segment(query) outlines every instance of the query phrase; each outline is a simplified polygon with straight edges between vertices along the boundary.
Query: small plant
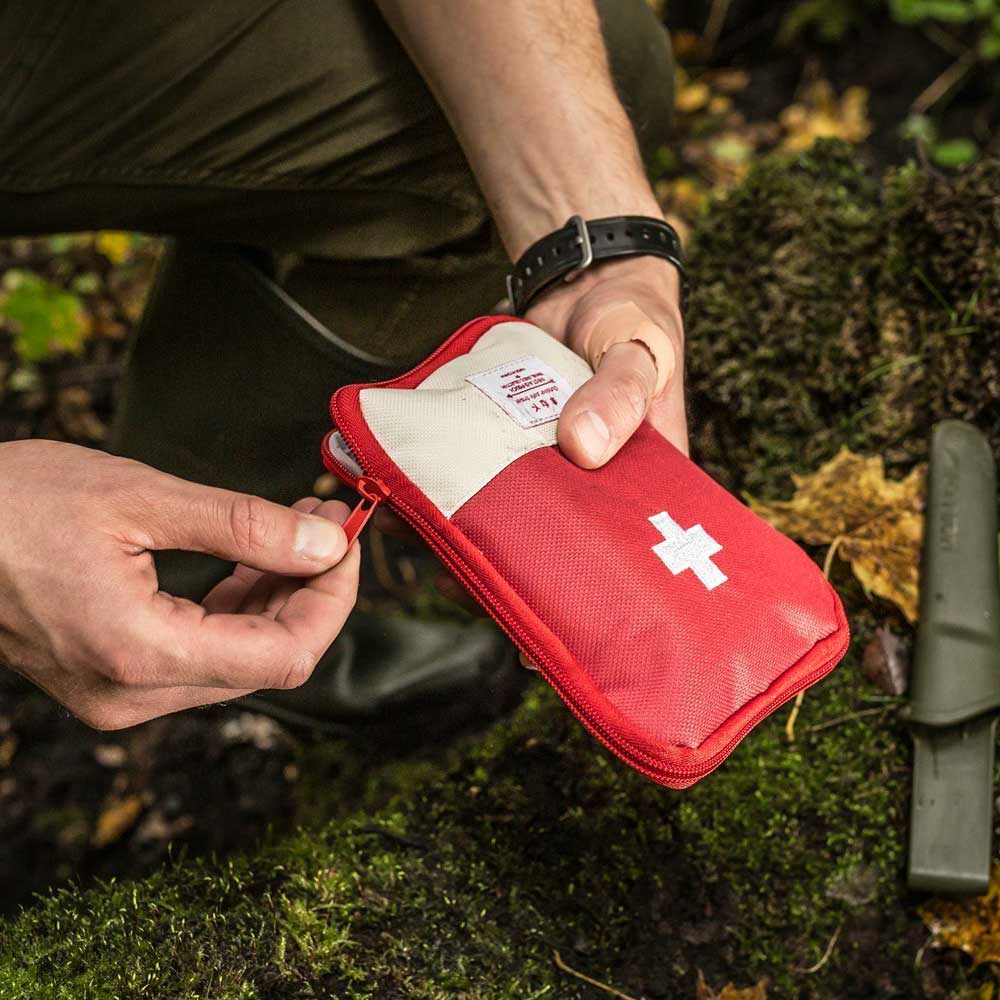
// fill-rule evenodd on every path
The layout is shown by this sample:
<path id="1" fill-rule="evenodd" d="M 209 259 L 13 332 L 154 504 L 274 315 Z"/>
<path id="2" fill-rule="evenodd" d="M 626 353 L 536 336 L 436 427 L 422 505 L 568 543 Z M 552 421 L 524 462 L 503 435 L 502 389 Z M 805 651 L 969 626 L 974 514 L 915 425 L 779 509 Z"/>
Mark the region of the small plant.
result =
<path id="1" fill-rule="evenodd" d="M 33 272 L 13 270 L 6 273 L 0 292 L 0 323 L 8 326 L 14 334 L 14 348 L 21 360 L 30 363 L 44 361 L 63 352 L 79 353 L 89 332 L 89 323 L 82 301 L 74 294 L 50 282 Z"/>
<path id="2" fill-rule="evenodd" d="M 905 24 L 917 24 L 933 20 L 954 24 L 979 24 L 981 28 L 977 43 L 978 56 L 990 60 L 1000 58 L 1000 0 L 888 0 L 892 16 L 899 22 Z"/>

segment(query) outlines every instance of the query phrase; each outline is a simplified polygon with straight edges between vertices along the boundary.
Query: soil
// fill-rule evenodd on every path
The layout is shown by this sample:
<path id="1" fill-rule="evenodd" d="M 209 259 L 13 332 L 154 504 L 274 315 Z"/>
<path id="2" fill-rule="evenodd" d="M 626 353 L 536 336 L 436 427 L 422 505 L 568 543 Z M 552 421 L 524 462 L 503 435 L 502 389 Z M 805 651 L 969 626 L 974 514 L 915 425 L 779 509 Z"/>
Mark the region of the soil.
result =
<path id="1" fill-rule="evenodd" d="M 735 101 L 750 121 L 772 121 L 795 99 L 802 85 L 816 79 L 828 79 L 838 94 L 852 86 L 863 86 L 869 94 L 868 112 L 875 128 L 863 148 L 878 171 L 916 155 L 913 142 L 900 136 L 900 127 L 910 112 L 914 100 L 956 61 L 956 53 L 975 36 L 954 27 L 944 32 L 898 24 L 889 16 L 886 3 L 864 12 L 842 40 L 834 44 L 819 41 L 806 30 L 787 46 L 774 42 L 788 13 L 797 6 L 795 0 L 764 5 L 748 0 L 732 0 L 719 40 L 703 63 L 707 66 L 746 69 L 750 74 L 750 86 Z M 1000 94 L 998 66 L 985 63 L 974 68 L 963 81 L 931 110 L 941 138 L 972 137 L 985 153 L 1000 154 Z M 704 31 L 707 5 L 696 0 L 670 0 L 665 21 L 672 30 Z"/>

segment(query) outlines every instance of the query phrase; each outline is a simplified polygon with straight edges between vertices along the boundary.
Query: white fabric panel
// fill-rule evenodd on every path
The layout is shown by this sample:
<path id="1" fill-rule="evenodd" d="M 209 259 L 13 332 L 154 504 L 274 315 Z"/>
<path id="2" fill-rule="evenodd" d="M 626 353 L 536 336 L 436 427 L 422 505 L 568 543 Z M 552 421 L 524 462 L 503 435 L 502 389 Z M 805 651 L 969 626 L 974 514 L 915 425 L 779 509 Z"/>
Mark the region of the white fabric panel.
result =
<path id="1" fill-rule="evenodd" d="M 535 356 L 562 374 L 575 390 L 593 374 L 587 363 L 537 327 L 519 320 L 494 325 L 467 354 L 454 359 L 433 372 L 414 390 L 370 388 L 361 391 L 360 402 L 365 420 L 389 456 L 449 519 L 470 498 L 512 462 L 531 451 L 556 444 L 556 421 L 524 429 L 482 392 L 464 378 L 527 355 Z"/>

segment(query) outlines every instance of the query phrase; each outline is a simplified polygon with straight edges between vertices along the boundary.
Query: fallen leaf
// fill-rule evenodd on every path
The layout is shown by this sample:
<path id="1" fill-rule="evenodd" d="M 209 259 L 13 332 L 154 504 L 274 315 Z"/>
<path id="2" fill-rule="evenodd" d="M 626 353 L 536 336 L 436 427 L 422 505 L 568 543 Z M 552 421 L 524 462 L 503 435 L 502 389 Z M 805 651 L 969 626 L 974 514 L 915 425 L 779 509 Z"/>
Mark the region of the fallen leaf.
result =
<path id="1" fill-rule="evenodd" d="M 697 178 L 685 176 L 670 180 L 658 182 L 655 191 L 664 212 L 678 215 L 684 222 L 687 230 L 687 224 L 698 218 L 708 202 L 709 192 Z M 685 234 L 681 233 L 682 242 Z"/>
<path id="2" fill-rule="evenodd" d="M 732 109 L 732 99 L 726 95 L 718 94 L 711 97 L 708 106 L 708 113 L 711 115 L 721 115 L 726 113 Z"/>
<path id="3" fill-rule="evenodd" d="M 94 411 L 92 397 L 88 390 L 80 386 L 68 386 L 58 391 L 56 401 L 56 415 L 64 431 L 73 439 L 99 443 L 107 437 L 108 428 Z"/>
<path id="4" fill-rule="evenodd" d="M 318 498 L 325 499 L 332 496 L 340 486 L 340 482 L 336 477 L 329 473 L 323 473 L 315 480 L 312 490 L 312 494 Z"/>
<path id="5" fill-rule="evenodd" d="M 9 271 L 4 279 L 6 291 L 0 300 L 0 320 L 9 322 L 13 330 L 15 351 L 25 363 L 41 361 L 64 351 L 78 353 L 90 331 L 90 323 L 82 302 L 77 296 L 30 272 L 22 271 Z"/>
<path id="6" fill-rule="evenodd" d="M 738 69 L 721 69 L 710 72 L 709 79 L 712 86 L 717 90 L 730 94 L 745 90 L 750 82 L 750 74 L 744 70 Z"/>
<path id="7" fill-rule="evenodd" d="M 862 87 L 849 87 L 839 99 L 828 81 L 818 80 L 806 88 L 802 101 L 792 104 L 781 113 L 779 120 L 787 133 L 781 148 L 792 153 L 807 150 L 820 138 L 839 138 L 852 143 L 859 143 L 868 137 L 873 128 L 867 116 L 868 91 Z"/>
<path id="8" fill-rule="evenodd" d="M 111 769 L 119 769 L 125 765 L 127 758 L 127 752 L 123 746 L 116 744 L 96 744 L 93 751 L 95 759 L 101 766 Z"/>
<path id="9" fill-rule="evenodd" d="M 121 799 L 113 800 L 107 804 L 98 818 L 91 840 L 92 845 L 99 848 L 107 846 L 119 840 L 137 821 L 142 811 L 143 805 L 141 797 L 137 795 L 131 795 Z"/>
<path id="10" fill-rule="evenodd" d="M 151 842 L 168 842 L 191 830 L 195 825 L 193 817 L 189 815 L 182 815 L 172 819 L 167 819 L 160 810 L 154 808 L 143 820 L 136 830 L 134 836 L 134 841 L 139 844 L 147 844 Z"/>
<path id="11" fill-rule="evenodd" d="M 707 105 L 711 98 L 711 91 L 707 84 L 700 82 L 693 82 L 677 89 L 675 96 L 675 109 L 682 113 L 689 114 L 699 111 Z"/>
<path id="12" fill-rule="evenodd" d="M 95 234 L 94 243 L 95 249 L 106 257 L 112 264 L 119 265 L 129 260 L 132 255 L 135 240 L 130 233 L 113 231 L 102 231 Z"/>
<path id="13" fill-rule="evenodd" d="M 896 604 L 912 624 L 918 617 L 920 547 L 922 538 L 925 466 L 918 466 L 902 481 L 886 480 L 881 456 L 859 456 L 845 449 L 810 476 L 793 476 L 796 492 L 789 502 L 764 503 L 748 497 L 751 509 L 782 532 L 806 544 L 834 546 L 837 554 L 851 564 L 852 571 L 865 589 Z"/>
<path id="14" fill-rule="evenodd" d="M 16 753 L 18 746 L 18 738 L 14 733 L 9 733 L 0 740 L 0 769 L 8 768 Z"/>
<path id="15" fill-rule="evenodd" d="M 718 991 L 711 989 L 707 984 L 702 972 L 698 969 L 698 977 L 696 987 L 696 1000 L 767 1000 L 767 979 L 761 979 L 753 987 L 738 988 L 731 982 L 726 984 Z"/>
<path id="16" fill-rule="evenodd" d="M 994 861 L 988 890 L 985 895 L 951 899 L 934 898 L 917 910 L 932 935 L 931 948 L 959 948 L 970 956 L 975 966 L 989 962 L 1000 962 L 1000 863 Z"/>
<path id="17" fill-rule="evenodd" d="M 887 694 L 897 696 L 904 694 L 908 686 L 909 660 L 906 643 L 887 627 L 877 627 L 875 637 L 866 645 L 862 655 L 862 669 L 867 679 Z"/>
<path id="18" fill-rule="evenodd" d="M 269 750 L 280 744 L 290 743 L 290 738 L 286 730 L 270 717 L 258 713 L 241 712 L 239 716 L 227 720 L 221 725 L 220 734 L 225 742 L 231 744 L 251 744 L 259 750 Z"/>
<path id="19" fill-rule="evenodd" d="M 702 43 L 700 36 L 694 32 L 687 30 L 679 30 L 671 33 L 671 41 L 675 59 L 680 63 L 685 63 L 694 59 L 701 53 Z"/>

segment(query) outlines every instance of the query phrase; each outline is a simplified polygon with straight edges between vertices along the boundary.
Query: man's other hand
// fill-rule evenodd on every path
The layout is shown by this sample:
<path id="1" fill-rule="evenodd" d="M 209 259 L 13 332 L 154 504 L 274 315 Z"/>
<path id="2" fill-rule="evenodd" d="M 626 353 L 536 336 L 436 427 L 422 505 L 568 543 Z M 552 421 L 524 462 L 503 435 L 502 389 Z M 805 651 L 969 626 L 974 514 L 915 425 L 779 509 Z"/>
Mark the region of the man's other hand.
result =
<path id="1" fill-rule="evenodd" d="M 683 326 L 679 305 L 679 275 L 673 264 L 654 257 L 635 257 L 602 264 L 573 281 L 545 293 L 527 312 L 525 317 L 570 347 L 596 368 L 594 376 L 574 393 L 563 409 L 558 426 L 558 442 L 564 454 L 583 468 L 598 468 L 611 459 L 645 419 L 685 454 L 688 448 L 683 385 Z"/>
<path id="2" fill-rule="evenodd" d="M 359 546 L 348 547 L 341 525 L 349 512 L 343 503 L 306 499 L 289 508 L 254 497 L 193 484 L 132 461 L 63 443 L 25 441 L 0 444 L 0 663 L 21 672 L 89 725 L 102 729 L 121 728 L 186 708 L 231 699 L 261 688 L 291 688 L 304 682 L 342 627 L 357 597 Z M 198 604 L 160 592 L 151 552 L 168 548 L 208 553 L 240 564 Z"/>

